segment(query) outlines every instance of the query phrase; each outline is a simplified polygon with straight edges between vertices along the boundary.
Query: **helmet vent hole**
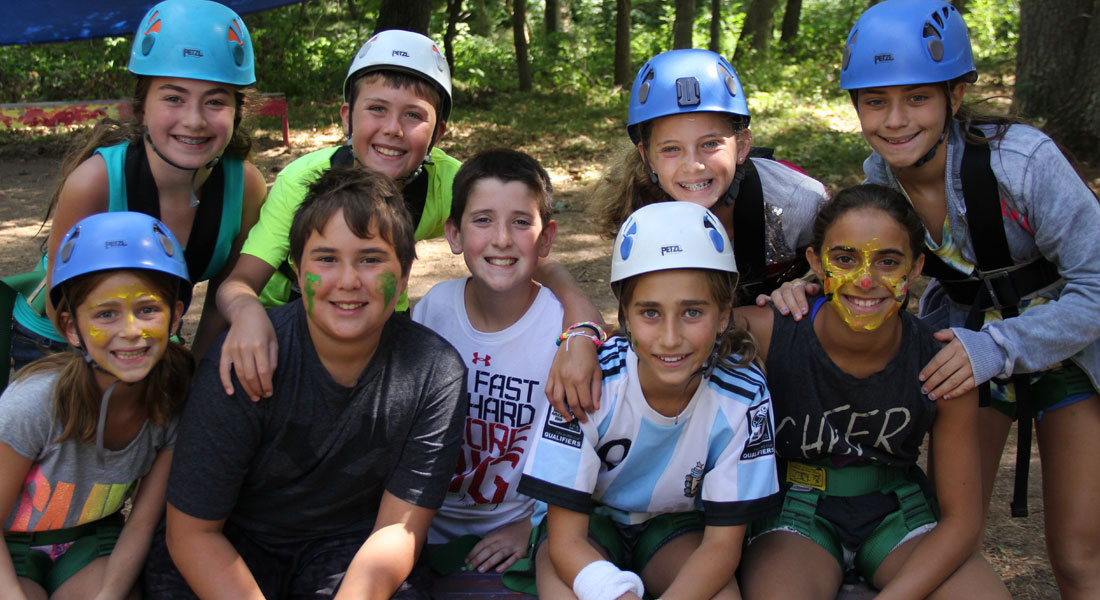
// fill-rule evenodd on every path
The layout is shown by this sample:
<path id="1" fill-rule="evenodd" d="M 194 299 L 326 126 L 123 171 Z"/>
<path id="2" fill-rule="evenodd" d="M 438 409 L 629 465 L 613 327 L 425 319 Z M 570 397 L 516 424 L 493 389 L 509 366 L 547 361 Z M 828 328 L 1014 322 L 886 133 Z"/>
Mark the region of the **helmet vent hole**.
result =
<path id="1" fill-rule="evenodd" d="M 932 39 L 928 41 L 928 49 L 932 59 L 937 62 L 941 61 L 943 59 L 944 51 L 944 46 L 941 40 L 937 39 Z"/>
<path id="2" fill-rule="evenodd" d="M 245 53 L 244 49 L 242 45 L 237 44 L 233 46 L 233 57 L 235 64 L 239 67 L 244 65 L 245 59 Z"/>
<path id="3" fill-rule="evenodd" d="M 930 23 L 926 23 L 923 32 L 923 37 L 928 38 L 933 38 L 942 39 L 942 37 L 939 30 Z"/>
<path id="4" fill-rule="evenodd" d="M 942 17 L 938 12 L 934 12 L 931 16 L 932 18 L 941 29 L 944 27 L 944 22 Z"/>
<path id="5" fill-rule="evenodd" d="M 143 39 L 141 43 L 141 52 L 143 56 L 148 56 L 151 52 L 155 43 L 155 34 L 149 32 Z"/>

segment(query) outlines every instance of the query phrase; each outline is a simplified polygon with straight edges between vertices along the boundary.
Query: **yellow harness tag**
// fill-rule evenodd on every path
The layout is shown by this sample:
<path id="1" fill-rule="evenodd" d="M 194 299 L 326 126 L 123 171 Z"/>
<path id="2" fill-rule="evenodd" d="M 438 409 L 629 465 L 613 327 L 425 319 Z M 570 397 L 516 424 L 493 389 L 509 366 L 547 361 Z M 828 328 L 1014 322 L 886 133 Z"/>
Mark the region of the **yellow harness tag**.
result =
<path id="1" fill-rule="evenodd" d="M 787 470 L 786 479 L 788 483 L 804 486 L 822 491 L 826 491 L 826 470 L 821 467 L 817 467 L 803 463 L 792 461 L 787 462 Z"/>

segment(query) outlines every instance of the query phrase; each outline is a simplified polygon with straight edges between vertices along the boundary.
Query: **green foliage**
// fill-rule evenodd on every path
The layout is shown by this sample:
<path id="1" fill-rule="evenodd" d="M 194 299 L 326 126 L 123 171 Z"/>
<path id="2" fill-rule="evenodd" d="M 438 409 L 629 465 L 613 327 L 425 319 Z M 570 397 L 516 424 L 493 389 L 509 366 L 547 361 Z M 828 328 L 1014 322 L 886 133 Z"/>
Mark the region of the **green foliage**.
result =
<path id="1" fill-rule="evenodd" d="M 966 5 L 967 11 L 964 16 L 970 33 L 974 55 L 979 68 L 991 69 L 1014 65 L 1019 28 L 1019 0 L 969 0 Z"/>
<path id="2" fill-rule="evenodd" d="M 128 96 L 133 90 L 133 80 L 126 70 L 129 58 L 130 39 L 117 37 L 63 43 L 0 47 L 0 102 L 22 102 L 106 99 Z"/>

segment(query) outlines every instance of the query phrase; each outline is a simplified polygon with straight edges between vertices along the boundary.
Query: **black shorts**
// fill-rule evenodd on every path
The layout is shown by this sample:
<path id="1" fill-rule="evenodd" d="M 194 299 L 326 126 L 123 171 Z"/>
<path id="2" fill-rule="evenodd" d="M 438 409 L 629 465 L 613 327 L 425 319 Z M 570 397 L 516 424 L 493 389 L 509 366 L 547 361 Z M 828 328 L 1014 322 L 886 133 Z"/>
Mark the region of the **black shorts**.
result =
<path id="1" fill-rule="evenodd" d="M 266 598 L 273 600 L 318 600 L 332 598 L 336 593 L 348 566 L 371 531 L 366 531 L 313 539 L 284 545 L 272 545 L 257 541 L 242 530 L 227 523 L 222 532 L 240 555 Z M 144 597 L 155 599 L 192 599 L 197 598 L 173 563 L 165 543 L 165 530 L 163 520 L 154 536 L 145 567 Z M 402 600 L 429 600 L 433 581 L 429 566 L 423 554 L 406 580 L 391 598 Z"/>

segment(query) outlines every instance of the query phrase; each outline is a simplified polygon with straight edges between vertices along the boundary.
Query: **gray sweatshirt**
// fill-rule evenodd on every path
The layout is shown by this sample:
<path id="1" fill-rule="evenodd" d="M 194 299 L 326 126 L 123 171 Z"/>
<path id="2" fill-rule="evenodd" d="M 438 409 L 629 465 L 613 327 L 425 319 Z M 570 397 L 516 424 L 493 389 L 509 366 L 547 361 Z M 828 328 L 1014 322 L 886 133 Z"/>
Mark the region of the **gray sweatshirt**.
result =
<path id="1" fill-rule="evenodd" d="M 987 323 L 977 332 L 962 328 L 969 308 L 951 302 L 935 280 L 931 283 L 921 301 L 921 317 L 936 329 L 950 326 L 969 356 L 976 384 L 1017 373 L 1037 372 L 1069 357 L 1088 374 L 1095 390 L 1100 388 L 1100 204 L 1050 138 L 1030 125 L 1012 125 L 1004 137 L 991 143 L 991 166 L 997 180 L 1002 204 L 1002 219 L 1013 260 L 1021 265 L 1042 255 L 1057 267 L 1063 282 L 1041 293 L 1053 301 L 1028 307 L 1018 317 Z M 951 232 L 967 262 L 976 262 L 966 218 L 960 174 L 964 145 L 959 124 L 955 123 L 946 143 L 947 158 L 945 171 L 947 211 Z M 887 162 L 875 152 L 863 164 L 868 181 L 901 189 Z M 994 126 L 981 126 L 988 136 L 993 133 Z"/>

